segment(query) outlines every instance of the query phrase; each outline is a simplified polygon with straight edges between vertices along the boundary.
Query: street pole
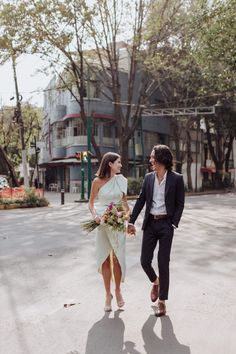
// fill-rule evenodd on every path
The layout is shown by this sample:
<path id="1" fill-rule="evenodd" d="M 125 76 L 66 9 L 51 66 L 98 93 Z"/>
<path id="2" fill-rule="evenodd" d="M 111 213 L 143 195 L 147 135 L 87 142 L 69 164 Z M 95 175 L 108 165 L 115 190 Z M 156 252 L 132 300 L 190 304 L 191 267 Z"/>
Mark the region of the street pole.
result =
<path id="1" fill-rule="evenodd" d="M 24 178 L 24 186 L 29 189 L 29 183 L 27 165 L 26 149 L 25 145 L 24 134 L 24 125 L 22 115 L 21 106 L 21 102 L 22 98 L 19 93 L 18 86 L 16 70 L 16 62 L 14 53 L 12 53 L 12 65 L 14 78 L 16 97 L 16 114 L 17 122 L 19 125 L 19 130 L 21 143 L 22 157 L 23 176 Z"/>
<path id="2" fill-rule="evenodd" d="M 64 205 L 65 203 L 65 196 L 64 181 L 64 169 L 62 165 L 62 168 L 60 172 L 61 186 L 61 205 Z"/>
<path id="3" fill-rule="evenodd" d="M 198 149 L 199 137 L 200 123 L 200 119 L 198 119 L 197 124 L 196 142 L 196 161 L 195 178 L 195 192 L 199 191 L 198 190 L 198 182 L 197 184 L 198 176 Z"/>
<path id="4" fill-rule="evenodd" d="M 83 152 L 81 152 L 81 200 L 84 200 L 85 199 L 85 195 L 84 180 L 84 161 Z"/>
<path id="5" fill-rule="evenodd" d="M 91 184 L 92 173 L 91 172 L 91 132 L 92 122 L 90 108 L 90 83 L 89 70 L 89 66 L 87 66 L 87 74 L 88 78 L 87 83 L 87 104 L 88 102 L 87 109 L 87 152 L 88 150 L 87 159 L 87 169 L 88 167 L 87 175 L 88 181 L 87 186 L 88 190 L 87 195 L 88 195 L 88 199 L 90 198 Z"/>
<path id="6" fill-rule="evenodd" d="M 141 139 L 142 155 L 142 174 L 144 175 L 146 171 L 145 170 L 145 149 L 144 144 L 143 129 L 143 124 L 142 115 L 140 118 L 140 123 L 141 135 Z"/>
<path id="7" fill-rule="evenodd" d="M 133 156 L 134 168 L 133 166 L 134 170 L 134 178 L 138 177 L 137 176 L 136 171 L 136 156 L 135 141 L 135 131 L 132 139 L 133 151 Z"/>
<path id="8" fill-rule="evenodd" d="M 34 143 L 35 153 L 35 157 L 36 161 L 35 162 L 36 166 L 37 178 L 38 184 L 39 182 L 39 173 L 38 158 L 39 148 L 37 148 L 36 141 L 36 136 L 34 136 Z"/>
<path id="9" fill-rule="evenodd" d="M 92 121 L 90 113 L 88 116 L 87 125 L 87 147 L 88 153 L 87 157 L 88 171 L 88 200 L 90 196 L 91 186 L 91 180 L 92 176 L 91 169 L 91 127 Z"/>

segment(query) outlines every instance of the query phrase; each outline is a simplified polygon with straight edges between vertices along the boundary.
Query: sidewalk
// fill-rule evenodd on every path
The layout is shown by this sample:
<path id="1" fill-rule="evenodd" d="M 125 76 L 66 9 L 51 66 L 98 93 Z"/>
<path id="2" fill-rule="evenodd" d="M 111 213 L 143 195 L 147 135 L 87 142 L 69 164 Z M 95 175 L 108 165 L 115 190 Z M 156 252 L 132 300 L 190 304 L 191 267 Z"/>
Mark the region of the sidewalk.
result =
<path id="1" fill-rule="evenodd" d="M 60 205 L 61 203 L 61 193 L 59 192 L 46 192 L 45 191 L 44 196 L 50 203 L 50 205 Z M 81 196 L 80 193 L 65 193 L 64 196 L 64 204 L 79 202 L 81 200 Z"/>
<path id="2" fill-rule="evenodd" d="M 219 194 L 236 193 L 236 189 L 234 188 L 230 188 L 232 189 L 218 190 L 212 190 L 200 192 L 186 192 L 186 197 L 191 196 L 197 196 L 206 195 Z M 61 193 L 59 192 L 45 192 L 44 194 L 45 198 L 49 201 L 51 205 L 60 205 L 61 203 Z M 64 202 L 65 204 L 78 202 L 78 203 L 83 202 L 87 202 L 87 200 L 83 201 L 81 201 L 81 197 L 80 193 L 65 193 L 64 196 Z M 128 196 L 127 199 L 130 200 L 135 200 L 138 198 L 138 194 L 133 196 Z M 85 198 L 87 198 L 87 195 L 85 195 Z"/>

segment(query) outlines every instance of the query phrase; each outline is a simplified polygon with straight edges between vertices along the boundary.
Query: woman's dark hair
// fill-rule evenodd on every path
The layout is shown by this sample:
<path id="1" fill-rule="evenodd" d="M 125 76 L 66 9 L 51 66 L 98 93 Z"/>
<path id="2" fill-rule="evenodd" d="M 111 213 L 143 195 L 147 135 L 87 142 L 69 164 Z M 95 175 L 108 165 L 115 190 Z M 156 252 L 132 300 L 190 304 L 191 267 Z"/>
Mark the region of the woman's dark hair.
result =
<path id="1" fill-rule="evenodd" d="M 171 170 L 173 166 L 173 155 L 169 147 L 165 145 L 157 145 L 153 147 L 155 161 L 163 165 L 164 165 L 167 170 Z"/>
<path id="2" fill-rule="evenodd" d="M 99 168 L 96 174 L 97 177 L 102 178 L 106 177 L 110 177 L 110 168 L 109 164 L 110 162 L 113 163 L 119 158 L 120 158 L 120 155 L 116 153 L 112 152 L 107 152 L 107 153 L 103 155 Z"/>

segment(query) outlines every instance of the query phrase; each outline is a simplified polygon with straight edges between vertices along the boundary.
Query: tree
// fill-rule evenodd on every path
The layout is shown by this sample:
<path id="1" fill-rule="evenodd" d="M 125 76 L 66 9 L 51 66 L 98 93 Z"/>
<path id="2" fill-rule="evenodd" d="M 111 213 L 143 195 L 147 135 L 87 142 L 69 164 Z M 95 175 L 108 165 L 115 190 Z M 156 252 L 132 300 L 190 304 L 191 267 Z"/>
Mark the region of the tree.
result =
<path id="1" fill-rule="evenodd" d="M 96 48 L 95 55 L 100 65 L 100 73 L 103 86 L 107 88 L 114 104 L 114 114 L 118 130 L 120 152 L 122 156 L 122 161 L 124 174 L 127 175 L 128 171 L 129 149 L 129 143 L 139 123 L 143 108 L 149 103 L 149 99 L 157 89 L 157 85 L 146 65 L 147 59 L 153 55 L 155 48 L 149 38 L 146 38 L 144 32 L 146 19 L 151 7 L 150 2 L 142 0 L 132 2 L 128 1 L 123 1 L 119 2 L 106 0 L 99 0 L 95 2 L 93 16 L 88 17 L 88 28 L 94 44 Z M 169 33 L 170 22 L 166 23 L 164 20 L 167 11 L 172 19 L 176 11 L 176 7 L 169 7 L 171 1 L 167 0 L 162 0 L 159 10 L 159 18 L 154 18 L 158 25 L 157 40 L 159 44 Z M 119 49 L 119 41 L 123 40 L 123 47 L 126 51 L 129 63 L 127 67 L 122 70 L 121 57 L 121 52 Z"/>
<path id="2" fill-rule="evenodd" d="M 215 188 L 224 188 L 224 180 L 227 180 L 227 175 L 229 171 L 229 160 L 232 152 L 233 142 L 236 135 L 236 121 L 235 112 L 232 108 L 232 104 L 225 102 L 218 113 L 213 117 L 209 119 L 205 119 L 206 129 L 206 134 L 210 153 L 216 169 L 214 184 L 215 184 Z M 226 174 L 223 174 L 225 170 Z"/>
<path id="3" fill-rule="evenodd" d="M 25 7 L 27 22 L 27 28 L 31 28 L 30 35 L 34 42 L 33 52 L 37 51 L 47 58 L 59 74 L 60 79 L 64 86 L 70 90 L 81 107 L 81 117 L 86 128 L 87 125 L 86 110 L 84 104 L 84 94 L 86 87 L 86 83 L 91 82 L 90 78 L 94 73 L 100 82 L 99 87 L 110 101 L 114 103 L 114 115 L 118 131 L 120 152 L 122 156 L 124 174 L 128 174 L 129 143 L 140 120 L 142 110 L 157 86 L 152 77 L 147 71 L 144 64 L 146 57 L 153 52 L 153 48 L 143 35 L 144 23 L 149 7 L 149 1 L 137 0 L 131 3 L 126 0 L 118 2 L 107 0 L 98 0 L 90 10 L 85 0 L 75 1 L 63 0 L 21 0 L 21 4 Z M 170 0 L 162 0 L 159 12 L 159 44 L 166 36 L 170 36 L 169 31 L 170 23 L 164 20 L 167 15 L 173 18 L 178 8 L 170 6 Z M 126 68 L 122 67 L 119 43 L 122 39 L 125 44 L 129 63 Z M 99 159 L 100 153 L 94 138 L 92 142 L 96 153 Z M 78 93 L 76 94 L 72 91 L 75 84 Z M 90 69 L 88 74 L 86 67 Z"/>
<path id="4" fill-rule="evenodd" d="M 182 4 L 177 0 L 170 3 L 178 9 L 175 19 L 171 19 L 172 31 L 160 45 L 159 38 L 156 34 L 158 32 L 152 19 L 158 17 L 160 1 L 153 1 L 154 6 L 147 27 L 152 44 L 156 49 L 155 54 L 149 58 L 147 63 L 158 83 L 163 96 L 163 103 L 165 107 L 176 107 L 183 106 L 187 107 L 203 105 L 214 105 L 218 96 L 222 99 L 230 100 L 232 105 L 235 88 L 235 38 L 236 34 L 233 28 L 235 8 L 236 1 L 215 2 L 201 1 L 190 1 L 186 4 Z M 232 136 L 232 124 L 235 119 L 235 114 L 231 113 L 230 119 L 224 119 L 221 114 L 213 117 L 207 117 L 208 141 L 212 157 L 215 162 L 217 172 L 215 177 L 222 176 L 222 167 L 226 158 L 230 154 L 229 150 L 214 149 L 212 139 L 214 135 L 210 134 L 210 129 L 215 128 L 218 145 L 224 130 L 224 140 L 229 141 L 229 147 L 231 146 Z M 188 178 L 190 183 L 190 165 L 192 160 L 190 146 L 191 142 L 189 129 L 191 129 L 196 119 L 187 120 L 183 117 L 173 119 L 174 127 L 173 131 L 176 148 L 176 159 L 181 165 L 184 157 L 179 148 L 179 143 L 184 133 L 187 144 L 186 150 Z M 181 171 L 181 166 L 177 165 L 177 170 Z M 223 125 L 224 129 L 217 130 Z M 166 21 L 170 20 L 168 15 Z"/>
<path id="5" fill-rule="evenodd" d="M 161 12 L 162 1 L 153 1 L 146 27 L 146 35 L 152 48 L 151 55 L 148 56 L 145 64 L 155 80 L 161 93 L 161 97 L 156 104 L 158 108 L 167 108 L 190 107 L 198 104 L 197 93 L 202 80 L 202 75 L 198 67 L 196 60 L 192 54 L 193 44 L 193 37 L 189 35 L 193 30 L 194 27 L 192 22 L 193 12 L 193 8 L 190 1 L 187 5 L 179 0 L 175 0 L 167 3 Z M 197 117 L 181 116 L 173 116 L 171 119 L 172 133 L 175 149 L 176 168 L 177 172 L 182 173 L 182 165 L 186 160 L 187 166 L 187 181 L 188 189 L 192 191 L 191 165 L 193 161 L 191 146 L 194 123 L 197 121 Z"/>
<path id="6" fill-rule="evenodd" d="M 13 76 L 15 85 L 16 97 L 17 120 L 18 119 L 21 144 L 21 154 L 24 178 L 24 183 L 26 187 L 29 187 L 28 174 L 27 169 L 26 148 L 24 136 L 24 123 L 22 118 L 21 105 L 21 98 L 18 87 L 17 75 L 16 70 L 17 62 L 17 57 L 26 52 L 31 40 L 29 36 L 25 35 L 22 31 L 17 30 L 22 26 L 27 32 L 27 22 L 25 22 L 24 9 L 20 4 L 0 3 L 0 49 L 1 57 L 0 64 L 1 64 L 9 60 L 12 62 Z"/>
<path id="7" fill-rule="evenodd" d="M 7 159 L 11 174 L 12 179 L 16 185 L 16 173 L 13 167 L 18 167 L 21 161 L 21 143 L 19 137 L 19 122 L 17 122 L 17 110 L 13 107 L 2 107 L 0 113 L 0 145 L 2 149 L 2 156 L 5 156 L 5 160 Z M 22 106 L 22 113 L 24 124 L 24 135 L 26 150 L 30 147 L 30 145 L 35 135 L 38 139 L 40 134 L 42 119 L 42 113 L 41 109 L 33 106 L 29 103 L 23 103 Z"/>
<path id="8" fill-rule="evenodd" d="M 14 167 L 13 165 L 7 156 L 1 145 L 0 148 L 0 173 L 5 175 L 10 176 L 12 186 L 19 186 L 19 184 Z"/>
<path id="9" fill-rule="evenodd" d="M 206 101 L 209 104 L 215 104 L 217 99 L 222 106 L 219 112 L 212 118 L 206 119 L 206 133 L 210 152 L 216 168 L 215 181 L 215 186 L 218 188 L 223 186 L 223 169 L 228 173 L 229 165 L 229 159 L 231 154 L 233 141 L 236 136 L 236 113 L 234 109 L 235 103 L 236 63 L 235 59 L 236 55 L 235 43 L 236 39 L 235 22 L 236 0 L 228 0 L 224 1 L 215 1 L 210 5 L 206 3 L 200 8 L 196 18 L 203 17 L 203 25 L 201 30 L 197 35 L 197 43 L 195 55 L 197 61 L 205 79 L 204 84 L 199 91 L 202 94 L 206 95 Z M 213 129 L 214 134 L 211 133 Z"/>
<path id="10" fill-rule="evenodd" d="M 32 40 L 31 52 L 40 54 L 48 64 L 47 70 L 52 71 L 57 74 L 58 78 L 55 90 L 69 90 L 71 94 L 79 105 L 80 109 L 81 118 L 86 130 L 88 115 L 85 99 L 85 94 L 87 86 L 91 79 L 88 74 L 87 66 L 87 58 L 89 55 L 85 49 L 86 35 L 84 27 L 85 22 L 90 10 L 86 5 L 86 1 L 82 0 L 49 0 L 22 0 L 21 3 L 24 6 L 27 20 L 27 24 L 30 28 L 29 32 Z M 93 134 L 91 138 L 94 150 L 99 160 L 101 159 L 101 153 Z"/>

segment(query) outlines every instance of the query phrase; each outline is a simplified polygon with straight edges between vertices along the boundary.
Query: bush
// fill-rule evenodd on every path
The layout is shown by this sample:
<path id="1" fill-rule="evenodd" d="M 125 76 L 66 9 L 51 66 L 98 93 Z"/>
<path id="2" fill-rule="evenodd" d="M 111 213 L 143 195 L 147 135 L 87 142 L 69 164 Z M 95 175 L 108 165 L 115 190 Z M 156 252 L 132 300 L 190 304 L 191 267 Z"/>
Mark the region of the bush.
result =
<path id="1" fill-rule="evenodd" d="M 24 198 L 20 199 L 1 199 L 0 197 L 0 204 L 5 205 L 17 204 L 18 205 L 24 207 L 42 207 L 50 205 L 46 198 L 43 197 L 41 198 L 36 195 L 33 189 L 28 189 L 30 190 L 27 190 L 25 195 Z"/>
<path id="2" fill-rule="evenodd" d="M 138 195 L 140 192 L 142 187 L 143 179 L 142 177 L 138 178 L 130 177 L 128 177 L 128 195 Z"/>

